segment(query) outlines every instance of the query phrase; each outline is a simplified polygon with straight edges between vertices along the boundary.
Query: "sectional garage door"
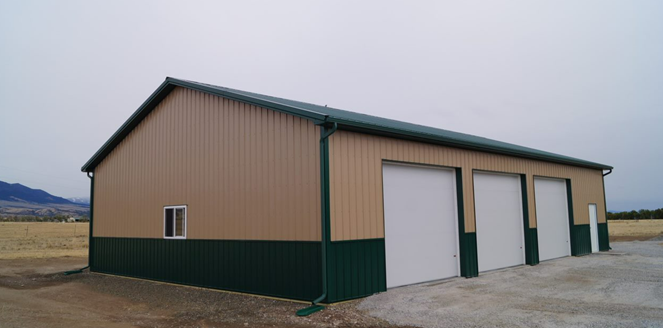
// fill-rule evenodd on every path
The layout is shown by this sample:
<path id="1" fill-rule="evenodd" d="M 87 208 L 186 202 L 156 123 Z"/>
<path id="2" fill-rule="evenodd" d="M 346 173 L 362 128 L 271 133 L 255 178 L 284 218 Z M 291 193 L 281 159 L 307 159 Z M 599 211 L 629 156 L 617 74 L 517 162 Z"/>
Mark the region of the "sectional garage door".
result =
<path id="1" fill-rule="evenodd" d="M 386 269 L 387 287 L 394 287 L 459 276 L 458 255 L 455 171 L 447 169 L 384 163 L 383 168 L 383 187 L 385 232 Z"/>
<path id="2" fill-rule="evenodd" d="M 474 181 L 477 249 L 479 271 L 486 271 L 523 264 L 525 263 L 524 248 L 522 203 L 520 177 L 516 175 L 474 172 Z"/>
<path id="3" fill-rule="evenodd" d="M 542 261 L 571 255 L 570 247 L 569 228 L 568 203 L 565 180 L 560 179 L 534 178 L 537 228 L 539 252 L 539 259 Z"/>

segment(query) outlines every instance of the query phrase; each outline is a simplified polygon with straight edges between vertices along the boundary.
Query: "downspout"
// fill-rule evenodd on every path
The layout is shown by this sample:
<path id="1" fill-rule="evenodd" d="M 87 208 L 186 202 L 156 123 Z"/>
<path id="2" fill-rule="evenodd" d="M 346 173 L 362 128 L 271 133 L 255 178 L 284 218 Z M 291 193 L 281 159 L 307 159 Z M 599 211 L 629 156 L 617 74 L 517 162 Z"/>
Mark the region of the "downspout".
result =
<path id="1" fill-rule="evenodd" d="M 610 170 L 606 173 L 602 174 L 602 183 L 604 199 L 604 205 L 606 224 L 606 229 L 608 229 L 608 216 L 607 205 L 605 189 L 605 182 L 604 180 L 606 176 L 612 173 L 612 169 L 608 169 Z M 608 238 L 608 250 L 612 250 L 612 249 L 609 245 L 609 237 Z M 609 236 L 609 233 L 607 233 L 608 235 Z"/>
<path id="2" fill-rule="evenodd" d="M 295 313 L 299 316 L 307 316 L 325 308 L 318 304 L 327 298 L 327 245 L 330 239 L 328 227 L 329 227 L 329 188 L 328 184 L 329 178 L 329 150 L 328 137 L 335 133 L 338 128 L 337 123 L 333 123 L 333 126 L 328 131 L 323 121 L 321 125 L 320 152 L 320 174 L 321 196 L 321 245 L 322 267 L 322 295 L 315 299 L 309 307 L 301 309 Z"/>
<path id="3" fill-rule="evenodd" d="M 92 238 L 93 224 L 93 213 L 94 181 L 94 174 L 90 175 L 90 172 L 86 172 L 91 181 L 90 198 L 90 205 L 89 224 L 88 259 L 88 266 L 75 270 L 68 271 L 64 272 L 64 275 L 69 275 L 73 274 L 82 273 L 86 269 L 90 268 L 92 262 L 93 246 Z"/>

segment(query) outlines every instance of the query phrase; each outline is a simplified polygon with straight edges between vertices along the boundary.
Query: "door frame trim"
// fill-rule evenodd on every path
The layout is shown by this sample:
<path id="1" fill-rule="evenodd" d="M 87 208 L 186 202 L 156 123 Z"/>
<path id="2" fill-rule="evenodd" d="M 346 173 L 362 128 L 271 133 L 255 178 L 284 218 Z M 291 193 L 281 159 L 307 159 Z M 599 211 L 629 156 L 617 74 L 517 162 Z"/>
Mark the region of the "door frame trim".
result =
<path id="1" fill-rule="evenodd" d="M 571 228 L 569 220 L 569 213 L 571 204 L 569 204 L 568 199 L 569 195 L 568 194 L 569 191 L 566 185 L 566 178 L 557 178 L 545 176 L 533 175 L 534 209 L 535 219 L 537 223 L 537 236 L 539 232 L 539 224 L 536 199 L 536 179 L 551 180 L 559 181 L 563 183 L 566 201 L 565 200 L 567 218 L 566 223 L 567 227 L 566 232 L 567 230 L 568 246 L 568 254 L 569 255 L 563 257 L 572 256 L 571 237 Z M 562 257 L 557 257 L 541 261 L 547 261 L 557 259 Z M 539 242 L 541 238 L 537 238 Z"/>
<path id="2" fill-rule="evenodd" d="M 456 277 L 461 277 L 460 243 L 459 228 L 459 217 L 457 183 L 458 183 L 457 179 L 456 168 L 447 166 L 429 164 L 412 162 L 397 161 L 385 159 L 382 159 L 381 166 L 382 189 L 383 207 L 383 232 L 385 243 L 385 266 L 386 264 L 386 245 L 387 241 L 386 226 L 386 212 L 384 209 L 384 168 L 385 164 L 389 165 L 406 166 L 433 169 L 447 171 L 451 171 L 453 182 L 453 192 L 454 198 L 453 203 L 455 216 L 454 223 L 456 254 Z M 395 288 L 402 286 L 390 287 Z M 446 280 L 450 278 L 442 278 Z M 426 282 L 418 282 L 417 284 Z"/>
<path id="3" fill-rule="evenodd" d="M 519 208 L 521 217 L 518 220 L 521 226 L 520 231 L 521 235 L 522 263 L 514 266 L 525 265 L 527 264 L 526 255 L 525 225 L 524 224 L 524 207 L 522 189 L 522 173 L 515 173 L 495 171 L 472 169 L 473 202 L 474 210 L 475 229 L 475 233 L 477 236 L 477 259 L 479 259 L 478 241 L 479 239 L 477 220 L 476 201 L 475 174 L 478 173 L 517 177 L 519 181 L 519 189 L 518 187 L 519 194 L 518 201 L 521 203 Z M 482 271 L 478 268 L 479 273 L 492 271 L 502 269 L 500 268 L 492 270 Z"/>
<path id="4" fill-rule="evenodd" d="M 596 203 L 588 203 L 588 207 L 590 234 L 590 247 L 591 253 L 596 253 L 600 252 L 600 246 L 598 230 L 598 224 L 599 226 L 598 217 L 598 204 Z M 591 213 L 590 209 L 591 205 L 594 205 L 596 221 L 596 228 L 592 227 L 591 217 Z M 597 243 L 596 251 L 594 251 L 593 246 L 594 248 L 594 244 L 592 241 L 592 237 L 595 233 L 596 244 Z"/>

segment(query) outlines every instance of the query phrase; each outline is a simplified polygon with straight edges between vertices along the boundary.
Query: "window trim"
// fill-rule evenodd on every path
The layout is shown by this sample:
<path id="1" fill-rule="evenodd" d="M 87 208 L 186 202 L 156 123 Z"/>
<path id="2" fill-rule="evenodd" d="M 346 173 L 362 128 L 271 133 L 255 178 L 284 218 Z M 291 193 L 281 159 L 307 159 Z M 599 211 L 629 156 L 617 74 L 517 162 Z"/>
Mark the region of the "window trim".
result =
<path id="1" fill-rule="evenodd" d="M 169 206 L 163 206 L 163 214 L 162 218 L 163 226 L 163 239 L 187 239 L 187 227 L 188 205 L 171 205 Z M 176 209 L 181 209 L 182 207 L 184 210 L 184 219 L 183 232 L 183 236 L 175 236 L 176 232 Z M 172 237 L 166 236 L 166 209 L 173 209 L 173 236 Z"/>

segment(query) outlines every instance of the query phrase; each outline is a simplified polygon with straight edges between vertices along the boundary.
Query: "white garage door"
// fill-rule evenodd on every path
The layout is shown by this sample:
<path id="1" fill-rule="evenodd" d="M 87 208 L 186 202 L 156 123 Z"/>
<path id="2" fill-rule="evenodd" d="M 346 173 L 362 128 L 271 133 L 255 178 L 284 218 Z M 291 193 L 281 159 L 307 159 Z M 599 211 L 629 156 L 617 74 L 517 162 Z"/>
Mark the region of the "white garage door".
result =
<path id="1" fill-rule="evenodd" d="M 566 190 L 566 182 L 560 179 L 534 178 L 537 228 L 539 252 L 539 259 L 542 261 L 571 255 L 570 247 L 569 232 L 568 202 Z"/>
<path id="2" fill-rule="evenodd" d="M 512 175 L 474 172 L 474 181 L 477 248 L 478 256 L 479 271 L 485 271 L 523 264 L 525 263 L 524 248 L 522 205 L 520 177 L 516 175 Z"/>
<path id="3" fill-rule="evenodd" d="M 393 287 L 459 276 L 458 261 L 457 222 L 455 188 L 455 175 L 454 170 L 384 163 L 383 168 L 383 175 L 386 265 L 387 287 Z"/>

